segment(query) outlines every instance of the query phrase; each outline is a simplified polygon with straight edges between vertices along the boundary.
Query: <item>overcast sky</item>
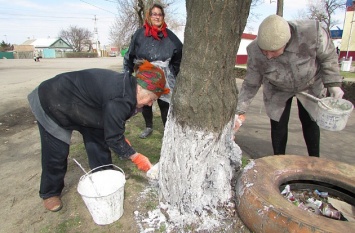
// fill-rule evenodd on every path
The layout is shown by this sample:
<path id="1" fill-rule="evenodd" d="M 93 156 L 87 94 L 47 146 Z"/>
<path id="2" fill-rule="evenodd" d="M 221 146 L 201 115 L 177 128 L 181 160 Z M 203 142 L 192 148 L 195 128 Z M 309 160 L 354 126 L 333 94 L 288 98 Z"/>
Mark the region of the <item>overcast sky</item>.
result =
<path id="1" fill-rule="evenodd" d="M 29 39 L 46 38 L 50 37 L 53 38 L 58 37 L 60 30 L 69 28 L 69 26 L 76 26 L 86 28 L 93 31 L 96 25 L 98 32 L 98 36 L 102 46 L 110 44 L 109 37 L 110 27 L 114 22 L 117 11 L 117 4 L 115 0 L 19 0 L 0 0 L 0 41 L 4 40 L 5 42 L 13 44 L 20 44 Z M 247 29 L 246 32 L 256 33 L 259 24 L 265 17 L 276 12 L 276 0 L 270 3 L 270 0 L 265 0 L 265 3 L 258 7 L 252 10 L 261 16 L 249 25 L 254 29 Z M 306 6 L 307 0 L 284 0 L 284 16 L 286 20 L 294 19 L 297 15 L 298 10 L 302 9 Z M 177 14 L 181 17 L 186 17 L 185 4 L 185 0 L 176 0 L 176 5 L 172 6 L 178 10 Z M 343 22 L 345 11 L 337 13 L 334 17 L 338 18 Z M 183 32 L 175 32 L 182 40 L 183 38 Z M 342 29 L 342 24 L 338 26 Z"/>

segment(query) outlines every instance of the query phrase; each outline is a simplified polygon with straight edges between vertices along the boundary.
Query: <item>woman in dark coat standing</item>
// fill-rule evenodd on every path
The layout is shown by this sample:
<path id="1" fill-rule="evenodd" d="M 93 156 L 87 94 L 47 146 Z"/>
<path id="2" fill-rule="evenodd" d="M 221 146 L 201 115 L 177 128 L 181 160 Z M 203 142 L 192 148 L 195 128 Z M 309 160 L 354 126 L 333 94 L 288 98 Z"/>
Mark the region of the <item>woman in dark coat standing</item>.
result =
<path id="1" fill-rule="evenodd" d="M 142 28 L 138 29 L 133 36 L 128 50 L 124 58 L 124 67 L 125 71 L 132 73 L 135 61 L 137 60 L 144 59 L 159 67 L 164 70 L 165 76 L 167 80 L 167 86 L 171 91 L 169 94 L 161 96 L 157 101 L 161 112 L 161 116 L 164 126 L 166 122 L 172 93 L 173 89 L 175 85 L 176 77 L 179 71 L 182 54 L 182 43 L 174 33 L 166 27 L 167 25 L 164 20 L 165 16 L 164 10 L 162 6 L 158 4 L 153 4 L 147 12 L 145 22 Z M 145 138 L 151 134 L 153 130 L 153 117 L 152 106 L 144 106 L 142 112 L 146 125 L 146 129 L 141 133 L 140 138 Z"/>

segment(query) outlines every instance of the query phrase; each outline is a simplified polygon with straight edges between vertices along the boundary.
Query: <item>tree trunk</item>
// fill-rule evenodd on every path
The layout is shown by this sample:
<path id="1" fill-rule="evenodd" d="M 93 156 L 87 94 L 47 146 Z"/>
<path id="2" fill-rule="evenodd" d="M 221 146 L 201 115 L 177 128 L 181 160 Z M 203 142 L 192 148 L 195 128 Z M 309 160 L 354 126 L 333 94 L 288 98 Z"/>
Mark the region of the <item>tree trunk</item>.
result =
<path id="1" fill-rule="evenodd" d="M 176 209 L 182 215 L 198 213 L 200 215 L 206 210 L 210 211 L 229 204 L 233 197 L 232 180 L 241 166 L 241 149 L 233 142 L 233 126 L 238 94 L 235 78 L 235 59 L 241 38 L 249 13 L 251 0 L 216 0 L 212 1 L 186 0 L 187 16 L 183 53 L 183 58 L 173 95 L 167 123 L 166 123 L 160 160 L 160 175 L 159 179 L 160 195 L 160 201 L 166 204 L 172 209 Z"/>
<path id="2" fill-rule="evenodd" d="M 284 0 L 277 0 L 277 9 L 276 14 L 282 17 L 283 17 L 283 10 Z"/>

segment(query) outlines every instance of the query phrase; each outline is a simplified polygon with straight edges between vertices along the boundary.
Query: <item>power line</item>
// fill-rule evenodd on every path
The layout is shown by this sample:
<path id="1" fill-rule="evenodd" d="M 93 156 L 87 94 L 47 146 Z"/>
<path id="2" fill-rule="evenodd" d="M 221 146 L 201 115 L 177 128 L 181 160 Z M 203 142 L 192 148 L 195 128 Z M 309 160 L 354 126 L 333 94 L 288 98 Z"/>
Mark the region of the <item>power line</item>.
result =
<path id="1" fill-rule="evenodd" d="M 112 12 L 105 9 L 92 4 L 87 2 L 83 0 L 80 0 L 80 1 L 90 5 L 94 7 L 102 10 L 113 14 L 116 15 L 118 14 Z"/>
<path id="2" fill-rule="evenodd" d="M 117 1 L 106 0 L 102 0 L 105 1 L 113 3 L 117 3 Z"/>
<path id="3" fill-rule="evenodd" d="M 92 19 L 88 17 L 89 18 L 81 17 L 73 17 L 67 16 L 63 17 L 59 16 L 48 16 L 42 15 L 44 16 L 36 15 L 30 15 L 9 13 L 2 13 L 2 16 L 6 15 L 21 16 L 29 17 L 42 18 L 57 18 L 66 19 L 70 18 L 81 19 Z"/>
<path id="4" fill-rule="evenodd" d="M 40 18 L 49 18 L 66 19 L 71 19 L 69 18 L 75 19 L 79 19 L 90 20 L 93 18 L 89 16 L 82 17 L 84 16 L 57 16 L 49 15 L 51 16 L 41 15 L 37 15 L 25 14 L 7 13 L 1 13 L 1 14 L 0 18 L 9 19 L 9 17 L 4 18 L 4 17 L 1 16 L 19 16 L 23 17 Z M 102 19 L 113 19 L 116 17 L 99 17 Z M 22 19 L 20 18 L 16 18 L 16 20 L 18 19 Z"/>

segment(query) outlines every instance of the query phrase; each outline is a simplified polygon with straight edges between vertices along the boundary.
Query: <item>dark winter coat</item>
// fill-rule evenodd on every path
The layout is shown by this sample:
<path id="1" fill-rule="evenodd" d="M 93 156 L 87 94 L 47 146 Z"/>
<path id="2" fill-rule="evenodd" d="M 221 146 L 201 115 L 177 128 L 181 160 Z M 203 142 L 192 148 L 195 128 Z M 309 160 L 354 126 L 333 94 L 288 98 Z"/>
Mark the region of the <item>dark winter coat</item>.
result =
<path id="1" fill-rule="evenodd" d="M 135 78 L 127 73 L 126 74 L 104 69 L 88 69 L 84 70 L 71 72 L 60 74 L 41 83 L 38 88 L 38 94 L 41 106 L 45 113 L 56 123 L 61 127 L 65 129 L 72 130 L 78 129 L 78 127 L 86 127 L 104 130 L 105 140 L 109 147 L 123 157 L 128 157 L 136 152 L 126 143 L 123 135 L 125 131 L 125 121 L 135 114 L 137 104 L 136 93 L 137 83 Z"/>
<path id="2" fill-rule="evenodd" d="M 150 62 L 160 61 L 168 63 L 167 71 L 164 67 L 159 66 L 164 70 L 167 81 L 168 86 L 171 90 L 171 94 L 175 85 L 176 77 L 179 72 L 182 55 L 182 49 L 183 45 L 179 39 L 171 30 L 167 29 L 168 37 L 163 37 L 163 33 L 159 33 L 160 40 L 156 40 L 151 36 L 146 37 L 144 34 L 146 28 L 141 28 L 136 31 L 132 37 L 129 49 L 125 55 L 124 60 L 124 69 L 130 71 L 128 72 L 133 73 L 134 63 L 137 59 L 144 59 Z M 166 101 L 165 99 L 162 100 Z"/>

